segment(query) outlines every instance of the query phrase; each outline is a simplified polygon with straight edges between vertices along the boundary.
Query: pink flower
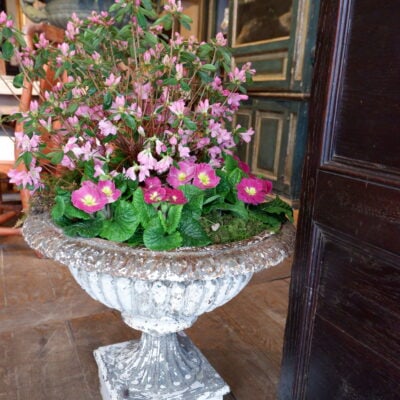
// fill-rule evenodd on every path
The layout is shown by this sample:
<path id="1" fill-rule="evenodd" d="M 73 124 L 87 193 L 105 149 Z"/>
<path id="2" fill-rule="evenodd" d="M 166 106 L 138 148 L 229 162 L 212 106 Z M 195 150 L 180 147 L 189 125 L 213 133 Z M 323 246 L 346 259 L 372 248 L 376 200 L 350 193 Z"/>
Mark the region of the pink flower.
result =
<path id="1" fill-rule="evenodd" d="M 179 168 L 173 167 L 170 168 L 169 173 L 167 177 L 167 181 L 172 187 L 176 188 L 189 182 L 193 179 L 196 168 L 194 163 L 183 161 L 178 163 Z"/>
<path id="2" fill-rule="evenodd" d="M 187 202 L 187 200 L 184 194 L 181 190 L 177 189 L 175 189 L 167 188 L 166 197 L 167 195 L 167 200 L 173 204 L 186 204 Z"/>
<path id="3" fill-rule="evenodd" d="M 238 109 L 242 100 L 247 100 L 248 98 L 248 96 L 243 94 L 235 93 L 230 93 L 227 98 L 227 102 L 232 108 L 235 112 Z"/>
<path id="4" fill-rule="evenodd" d="M 146 188 L 144 190 L 144 201 L 149 204 L 156 203 L 165 200 L 167 192 L 166 189 L 160 186 L 152 186 L 154 187 Z"/>
<path id="5" fill-rule="evenodd" d="M 264 201 L 267 194 L 271 189 L 273 187 L 268 185 L 264 182 L 269 182 L 263 180 L 259 178 L 243 178 L 237 186 L 238 194 L 238 199 L 246 203 L 256 205 L 261 203 Z"/>
<path id="6" fill-rule="evenodd" d="M 162 159 L 157 162 L 154 168 L 159 174 L 166 172 L 170 167 L 173 163 L 173 160 L 171 156 L 164 156 Z"/>
<path id="7" fill-rule="evenodd" d="M 108 198 L 100 189 L 96 184 L 90 181 L 86 181 L 82 183 L 81 188 L 72 192 L 71 201 L 75 207 L 88 213 L 93 213 L 102 210 L 108 202 Z"/>
<path id="8" fill-rule="evenodd" d="M 15 134 L 16 141 L 17 145 L 17 148 L 23 152 L 26 152 L 37 151 L 40 143 L 40 136 L 33 134 L 31 139 L 28 135 L 27 135 L 20 131 L 16 131 Z"/>
<path id="9" fill-rule="evenodd" d="M 227 42 L 227 38 L 226 40 L 222 32 L 218 32 L 216 36 L 216 44 L 220 46 L 226 46 Z"/>
<path id="10" fill-rule="evenodd" d="M 116 189 L 114 182 L 108 180 L 106 181 L 99 181 L 98 186 L 101 192 L 105 194 L 107 198 L 107 203 L 112 203 L 116 201 L 121 195 L 121 191 L 118 189 Z"/>
<path id="11" fill-rule="evenodd" d="M 137 179 L 136 171 L 140 169 L 140 167 L 135 165 L 127 169 L 128 170 L 123 169 L 123 175 L 129 179 L 136 181 Z"/>
<path id="12" fill-rule="evenodd" d="M 219 183 L 220 179 L 216 174 L 213 168 L 208 164 L 204 163 L 196 164 L 196 168 L 195 175 L 193 181 L 193 185 L 201 189 L 207 189 L 216 187 Z"/>
<path id="13" fill-rule="evenodd" d="M 239 168 L 247 174 L 250 174 L 251 170 L 249 165 L 248 164 L 244 162 L 239 159 L 237 159 Z M 272 184 L 271 185 L 272 187 Z"/>
<path id="14" fill-rule="evenodd" d="M 109 87 L 114 86 L 115 86 L 120 83 L 121 79 L 121 77 L 115 77 L 115 76 L 112 72 L 107 79 L 106 77 L 105 85 Z"/>
<path id="15" fill-rule="evenodd" d="M 169 108 L 171 112 L 180 118 L 181 118 L 184 116 L 185 108 L 185 101 L 181 99 L 174 102 L 173 101 L 169 107 Z"/>
<path id="16" fill-rule="evenodd" d="M 157 162 L 157 161 L 153 156 L 150 148 L 147 148 L 138 153 L 137 158 L 140 164 L 150 170 L 154 168 Z"/>
<path id="17" fill-rule="evenodd" d="M 144 183 L 145 183 L 145 187 L 149 189 L 151 188 L 160 187 L 163 185 L 158 177 L 150 177 L 152 178 L 147 178 Z"/>
<path id="18" fill-rule="evenodd" d="M 196 109 L 196 112 L 202 114 L 207 114 L 210 106 L 209 101 L 208 99 L 203 100 L 205 101 L 200 100 Z"/>
<path id="19" fill-rule="evenodd" d="M 105 137 L 109 135 L 116 135 L 117 133 L 117 129 L 115 125 L 110 121 L 106 119 L 102 119 L 99 123 L 98 125 L 101 133 Z"/>
<path id="20" fill-rule="evenodd" d="M 255 133 L 253 128 L 250 127 L 247 131 L 240 133 L 240 135 L 243 141 L 247 143 L 249 143 L 251 140 L 251 138 L 254 134 Z"/>

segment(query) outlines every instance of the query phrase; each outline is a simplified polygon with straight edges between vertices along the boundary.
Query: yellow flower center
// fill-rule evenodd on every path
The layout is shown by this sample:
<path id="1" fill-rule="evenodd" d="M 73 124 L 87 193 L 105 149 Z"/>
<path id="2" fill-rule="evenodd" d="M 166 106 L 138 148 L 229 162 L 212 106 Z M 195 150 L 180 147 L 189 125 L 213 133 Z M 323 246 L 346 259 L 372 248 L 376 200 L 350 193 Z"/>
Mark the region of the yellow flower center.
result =
<path id="1" fill-rule="evenodd" d="M 199 172 L 198 178 L 203 185 L 208 185 L 210 182 L 210 178 L 206 173 L 202 172 L 200 174 Z"/>
<path id="2" fill-rule="evenodd" d="M 108 197 L 112 196 L 113 193 L 112 192 L 111 188 L 106 186 L 102 188 L 102 192 Z"/>
<path id="3" fill-rule="evenodd" d="M 257 190 L 253 187 L 246 187 L 245 190 L 248 195 L 253 196 L 257 193 Z"/>
<path id="4" fill-rule="evenodd" d="M 84 196 L 82 200 L 85 205 L 89 206 L 93 206 L 97 204 L 96 199 L 90 194 L 88 194 Z"/>
<path id="5" fill-rule="evenodd" d="M 157 201 L 161 200 L 161 195 L 160 197 L 157 191 L 155 191 L 150 194 L 150 199 L 153 201 Z"/>
<path id="6" fill-rule="evenodd" d="M 187 175 L 186 173 L 182 172 L 181 171 L 178 175 L 178 180 L 180 181 L 184 181 L 186 179 Z"/>

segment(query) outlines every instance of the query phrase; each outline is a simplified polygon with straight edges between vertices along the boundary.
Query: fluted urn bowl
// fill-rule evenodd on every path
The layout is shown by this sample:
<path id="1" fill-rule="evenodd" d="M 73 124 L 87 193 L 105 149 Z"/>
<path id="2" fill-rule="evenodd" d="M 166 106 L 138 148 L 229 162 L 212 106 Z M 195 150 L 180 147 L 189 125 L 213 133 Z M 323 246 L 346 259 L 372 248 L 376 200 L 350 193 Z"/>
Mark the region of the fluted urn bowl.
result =
<path id="1" fill-rule="evenodd" d="M 141 340 L 102 347 L 94 352 L 99 368 L 103 399 L 153 399 L 222 400 L 223 395 L 229 392 L 229 388 L 191 341 L 182 331 L 192 325 L 200 315 L 226 303 L 242 290 L 255 272 L 278 264 L 292 253 L 295 233 L 293 225 L 285 224 L 277 234 L 266 232 L 247 240 L 223 245 L 214 245 L 201 248 L 184 248 L 172 251 L 158 252 L 103 240 L 66 237 L 60 229 L 53 225 L 46 214 L 30 215 L 24 224 L 23 233 L 26 241 L 34 249 L 51 258 L 68 266 L 75 279 L 90 296 L 108 306 L 120 311 L 125 322 L 131 327 L 142 331 Z"/>

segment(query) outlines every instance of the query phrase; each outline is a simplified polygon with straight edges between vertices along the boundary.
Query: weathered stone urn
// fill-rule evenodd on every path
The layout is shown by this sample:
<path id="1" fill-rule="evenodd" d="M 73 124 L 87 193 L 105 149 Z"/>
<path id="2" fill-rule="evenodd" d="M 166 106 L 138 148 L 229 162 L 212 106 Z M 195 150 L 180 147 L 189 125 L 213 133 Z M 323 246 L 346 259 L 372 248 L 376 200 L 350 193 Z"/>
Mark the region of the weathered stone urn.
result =
<path id="1" fill-rule="evenodd" d="M 87 239 L 66 237 L 60 229 L 54 226 L 45 214 L 30 215 L 24 224 L 23 233 L 26 241 L 34 249 L 68 266 L 75 279 L 90 296 L 110 307 L 120 311 L 125 322 L 133 328 L 142 331 L 141 340 L 116 344 L 99 348 L 94 353 L 98 365 L 103 399 L 112 400 L 128 399 L 133 400 L 222 400 L 224 394 L 229 393 L 229 387 L 185 334 L 183 330 L 190 327 L 200 315 L 226 303 L 242 290 L 255 272 L 278 264 L 292 252 L 294 240 L 294 227 L 286 223 L 278 234 L 265 233 L 245 241 L 224 245 L 217 245 L 200 248 L 186 248 L 165 252 L 156 252 L 141 248 L 136 248 L 99 239 Z"/>

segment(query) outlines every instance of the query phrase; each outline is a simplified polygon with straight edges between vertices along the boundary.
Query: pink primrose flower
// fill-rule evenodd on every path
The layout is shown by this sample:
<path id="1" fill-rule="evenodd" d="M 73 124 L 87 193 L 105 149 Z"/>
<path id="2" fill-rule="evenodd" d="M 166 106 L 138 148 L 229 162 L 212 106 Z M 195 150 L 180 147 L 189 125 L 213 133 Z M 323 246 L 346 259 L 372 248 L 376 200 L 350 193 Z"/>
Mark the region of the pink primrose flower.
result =
<path id="1" fill-rule="evenodd" d="M 219 183 L 220 179 L 216 174 L 213 168 L 209 164 L 201 163 L 196 165 L 195 175 L 193 181 L 193 185 L 201 189 L 207 189 L 216 187 Z"/>
<path id="2" fill-rule="evenodd" d="M 187 202 L 187 200 L 184 194 L 181 190 L 177 189 L 167 188 L 166 191 L 166 196 L 168 201 L 173 204 L 186 204 Z"/>
<path id="3" fill-rule="evenodd" d="M 247 174 L 250 174 L 251 170 L 249 165 L 245 162 L 244 162 L 239 159 L 238 160 L 238 164 L 239 168 Z"/>
<path id="4" fill-rule="evenodd" d="M 158 177 L 150 177 L 146 179 L 144 183 L 145 183 L 145 187 L 149 189 L 151 188 L 160 187 L 163 185 Z"/>
<path id="5" fill-rule="evenodd" d="M 71 199 L 72 202 L 75 207 L 88 213 L 93 213 L 102 210 L 108 202 L 108 198 L 100 189 L 96 184 L 90 181 L 83 181 L 81 188 L 72 192 Z"/>
<path id="6" fill-rule="evenodd" d="M 102 193 L 104 193 L 107 198 L 107 203 L 112 203 L 116 201 L 121 195 L 121 191 L 115 187 L 115 183 L 109 180 L 103 181 L 99 180 L 98 187 Z"/>
<path id="7" fill-rule="evenodd" d="M 169 185 L 175 188 L 188 183 L 193 179 L 195 173 L 196 167 L 194 163 L 189 162 L 185 161 L 178 162 L 178 168 L 174 167 L 174 166 L 170 168 L 169 173 L 167 177 L 167 181 Z"/>
<path id="8" fill-rule="evenodd" d="M 167 192 L 166 189 L 160 186 L 156 187 L 145 188 L 144 191 L 144 201 L 149 204 L 160 202 L 166 200 L 166 196 Z"/>
<path id="9" fill-rule="evenodd" d="M 271 190 L 272 186 L 267 187 L 266 181 L 262 179 L 254 177 L 249 178 L 243 178 L 237 186 L 238 195 L 238 199 L 246 203 L 256 205 L 262 203 L 265 199 L 265 198 L 268 193 L 267 189 Z"/>

